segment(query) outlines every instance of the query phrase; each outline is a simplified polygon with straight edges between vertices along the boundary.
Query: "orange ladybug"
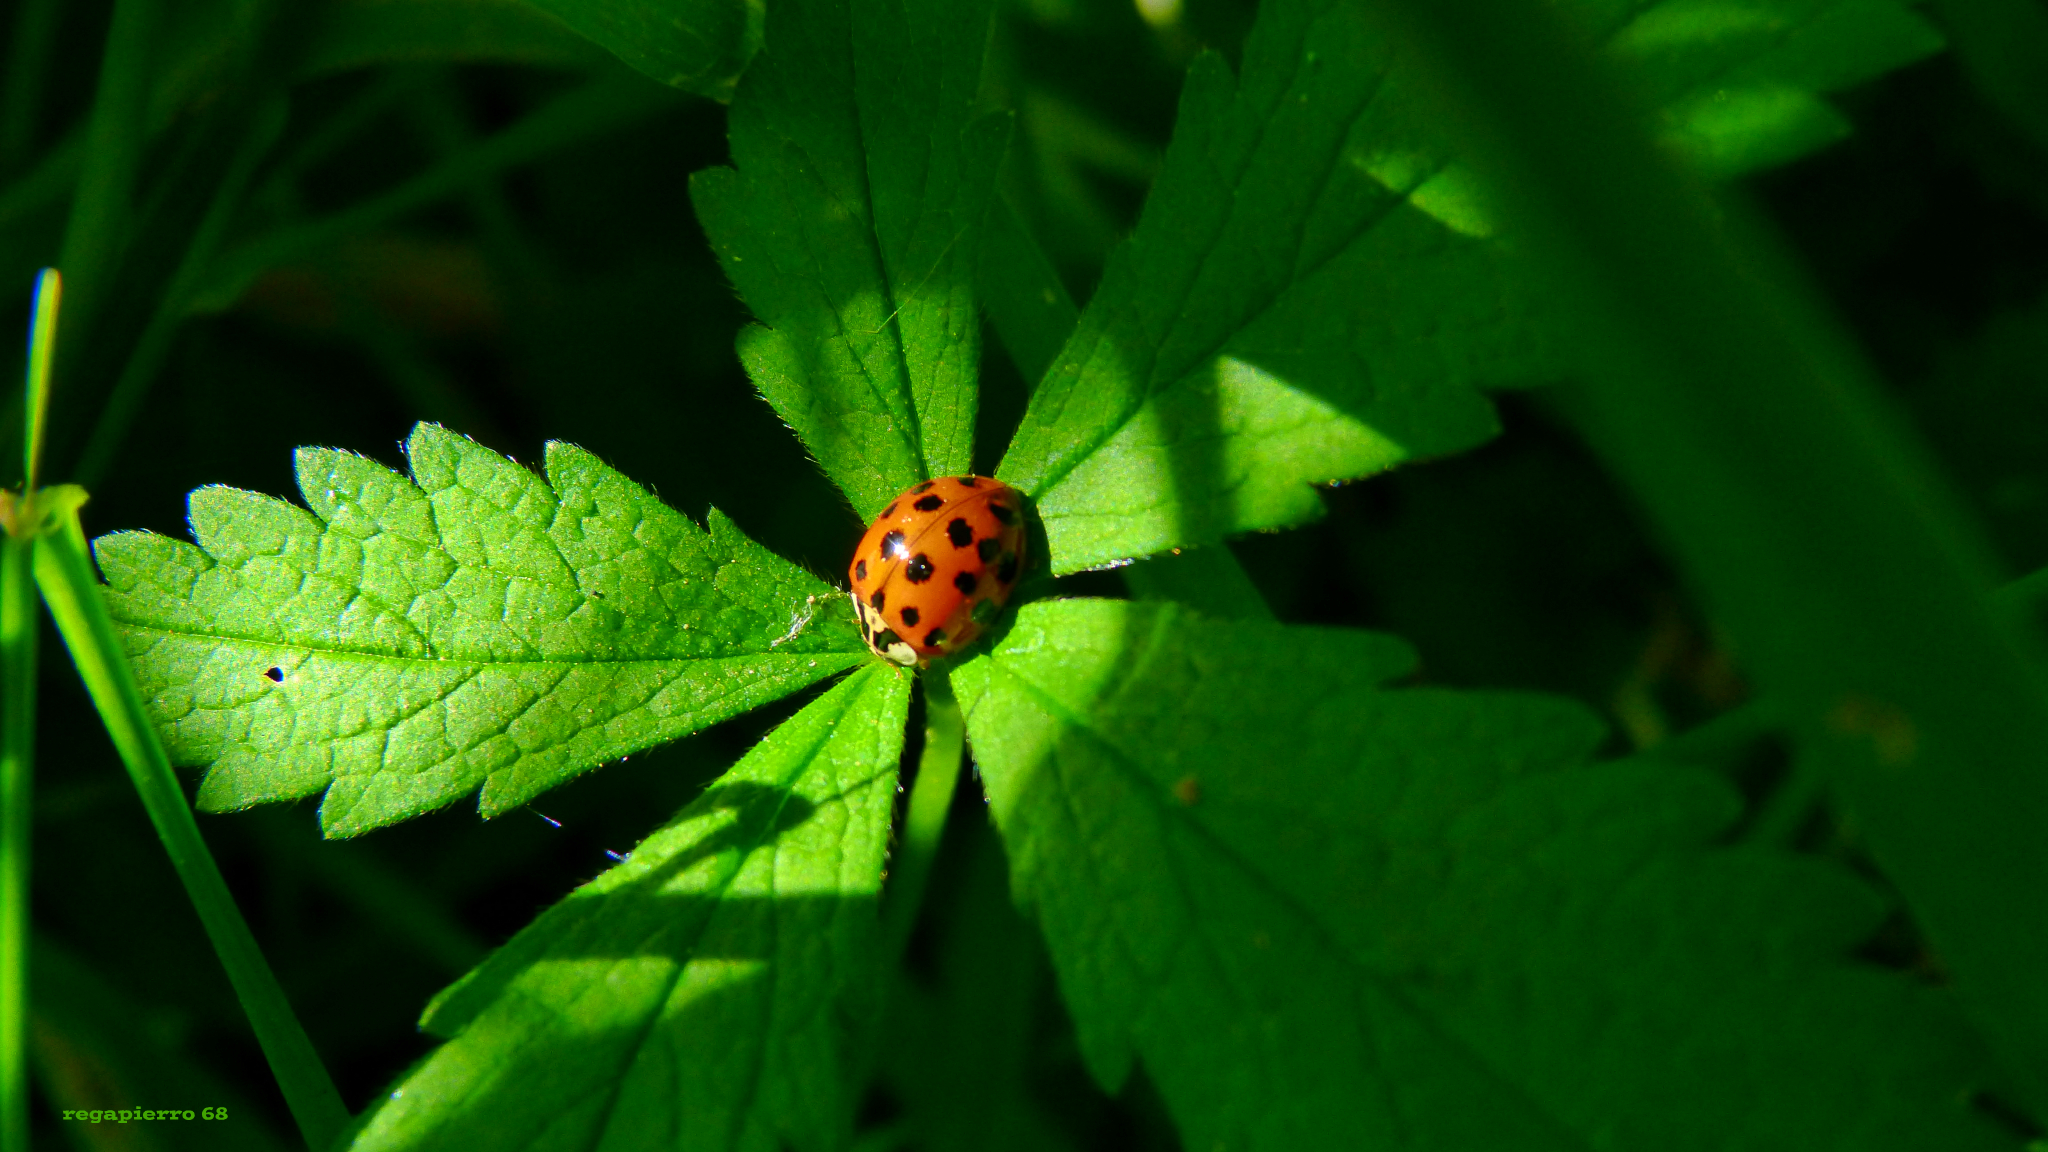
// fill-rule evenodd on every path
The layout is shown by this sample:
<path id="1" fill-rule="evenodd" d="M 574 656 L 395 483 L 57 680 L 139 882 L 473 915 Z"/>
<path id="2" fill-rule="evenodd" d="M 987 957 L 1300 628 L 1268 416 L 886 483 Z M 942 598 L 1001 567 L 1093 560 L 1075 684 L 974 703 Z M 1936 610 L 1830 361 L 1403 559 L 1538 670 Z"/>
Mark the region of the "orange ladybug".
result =
<path id="1" fill-rule="evenodd" d="M 887 506 L 865 534 L 850 565 L 851 591 L 866 641 L 877 654 L 897 664 L 922 666 L 967 646 L 1004 606 L 1022 565 L 1024 546 L 1021 494 L 999 481 L 977 475 L 928 480 L 908 489 Z"/>

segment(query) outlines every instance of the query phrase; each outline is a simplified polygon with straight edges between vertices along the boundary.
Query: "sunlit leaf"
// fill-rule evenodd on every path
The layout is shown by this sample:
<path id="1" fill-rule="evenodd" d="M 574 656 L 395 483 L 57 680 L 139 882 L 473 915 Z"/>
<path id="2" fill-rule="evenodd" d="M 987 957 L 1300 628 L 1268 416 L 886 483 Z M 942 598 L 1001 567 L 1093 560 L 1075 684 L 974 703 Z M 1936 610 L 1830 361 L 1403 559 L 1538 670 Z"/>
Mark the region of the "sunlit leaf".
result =
<path id="1" fill-rule="evenodd" d="M 736 169 L 712 169 L 692 178 L 692 198 L 723 265 L 761 324 L 742 333 L 739 350 L 755 383 L 866 520 L 919 479 L 971 470 L 980 322 L 972 290 L 980 235 L 1009 129 L 1008 118 L 979 104 L 991 6 L 988 0 L 794 0 L 774 6 L 768 48 L 747 76 L 732 106 L 729 137 Z"/>
<path id="2" fill-rule="evenodd" d="M 468 1148 L 741 1150 L 828 1149 L 845 1145 L 864 1061 L 858 1039 L 876 1007 L 876 909 L 909 696 L 909 673 L 874 662 L 809 705 L 757 746 L 714 786 L 615 867 L 549 910 L 427 1009 L 423 1027 L 449 1039 L 378 1102 L 352 1150 Z"/>
<path id="3" fill-rule="evenodd" d="M 209 765 L 199 803 L 218 811 L 323 792 L 321 826 L 330 835 L 350 835 L 442 806 L 481 786 L 486 816 L 517 806 L 574 774 L 748 710 L 858 663 L 866 652 L 839 593 L 756 545 L 714 509 L 703 529 L 576 446 L 550 444 L 545 478 L 468 440 L 424 423 L 408 441 L 409 479 L 363 457 L 330 449 L 301 449 L 297 473 L 307 508 L 232 488 L 200 488 L 189 503 L 197 546 L 146 533 L 117 533 L 95 542 L 111 608 L 174 763 Z"/>

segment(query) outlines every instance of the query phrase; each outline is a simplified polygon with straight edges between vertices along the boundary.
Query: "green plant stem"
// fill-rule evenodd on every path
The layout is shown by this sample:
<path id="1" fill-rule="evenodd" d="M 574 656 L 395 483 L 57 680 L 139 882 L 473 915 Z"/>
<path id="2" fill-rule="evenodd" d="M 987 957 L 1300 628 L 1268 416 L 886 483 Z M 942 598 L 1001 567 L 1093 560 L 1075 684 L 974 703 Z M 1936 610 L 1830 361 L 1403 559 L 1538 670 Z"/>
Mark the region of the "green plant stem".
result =
<path id="1" fill-rule="evenodd" d="M 90 328 L 96 306 L 127 242 L 135 177 L 146 140 L 146 116 L 154 73 L 151 63 L 161 17 L 161 0 L 116 0 L 102 58 L 95 98 L 86 133 L 86 149 L 58 263 L 70 275 L 73 300 L 66 317 L 66 341 Z"/>
<path id="2" fill-rule="evenodd" d="M 28 1099 L 26 1057 L 30 803 L 37 661 L 31 536 L 19 531 L 0 532 L 0 1152 L 28 1152 Z"/>
<path id="3" fill-rule="evenodd" d="M 1404 55 L 1436 89 L 1440 120 L 1491 185 L 1515 192 L 1499 200 L 1585 359 L 1583 386 L 1565 399 L 1583 431 L 1636 493 L 1740 647 L 1762 690 L 1783 700 L 1795 727 L 1831 748 L 1830 780 L 1953 975 L 1956 991 L 2040 1117 L 2048 1113 L 2048 904 L 2029 895 L 2048 889 L 2048 845 L 2038 826 L 2048 800 L 2048 691 L 2040 657 L 1990 603 L 1991 553 L 1909 434 L 1877 400 L 1867 367 L 1739 204 L 1719 200 L 1650 141 L 1649 120 L 1558 18 L 1531 0 L 1401 0 L 1375 9 L 1401 26 Z"/>
<path id="4" fill-rule="evenodd" d="M 234 155 L 154 312 L 130 353 L 110 395 L 102 408 L 74 473 L 77 483 L 88 488 L 98 483 L 120 449 L 128 429 L 169 354 L 180 325 L 189 312 L 189 301 L 203 282 L 235 212 L 240 207 L 257 167 L 278 139 L 287 117 L 282 100 L 270 102 L 255 118 L 248 135 Z"/>
<path id="5" fill-rule="evenodd" d="M 920 676 L 926 703 L 925 741 L 910 795 L 901 838 L 892 862 L 888 903 L 883 919 L 888 956 L 900 957 L 914 926 L 930 878 L 962 766 L 965 743 L 965 720 L 945 671 L 930 668 Z"/>
<path id="6" fill-rule="evenodd" d="M 74 130 L 43 155 L 32 168 L 0 190 L 0 227 L 6 227 L 17 220 L 61 201 L 77 181 L 85 152 L 83 132 Z"/>
<path id="7" fill-rule="evenodd" d="M 45 436 L 56 344 L 57 324 L 63 292 L 63 278 L 56 268 L 45 268 L 38 277 L 33 306 L 24 399 L 23 501 L 33 497 L 39 477 L 40 457 Z"/>
<path id="8" fill-rule="evenodd" d="M 147 716 L 141 694 L 100 593 L 77 512 L 84 491 L 68 486 L 48 491 L 55 522 L 37 541 L 34 562 L 36 581 L 70 653 L 240 1001 L 304 1139 L 315 1152 L 329 1148 L 350 1119 L 340 1097 L 270 969 L 206 847 L 181 786 Z"/>
<path id="9" fill-rule="evenodd" d="M 39 119 L 53 45 L 66 6 L 58 0 L 24 0 L 17 8 L 9 41 L 4 81 L 0 81 L 0 176 L 11 175 L 27 158 L 35 144 L 35 130 Z"/>
<path id="10" fill-rule="evenodd" d="M 414 93 L 426 78 L 423 69 L 399 68 L 383 73 L 322 122 L 298 138 L 288 152 L 271 165 L 263 182 L 250 197 L 252 204 L 262 210 L 279 211 L 298 202 L 297 182 Z"/>
<path id="11" fill-rule="evenodd" d="M 230 307 L 259 275 L 269 269 L 316 252 L 342 238 L 466 190 L 484 176 L 537 158 L 568 144 L 614 129 L 674 104 L 678 97 L 636 75 L 599 79 L 556 99 L 517 123 L 448 158 L 392 190 L 335 213 L 260 236 L 224 254 L 193 304 L 194 310 L 205 311 Z"/>

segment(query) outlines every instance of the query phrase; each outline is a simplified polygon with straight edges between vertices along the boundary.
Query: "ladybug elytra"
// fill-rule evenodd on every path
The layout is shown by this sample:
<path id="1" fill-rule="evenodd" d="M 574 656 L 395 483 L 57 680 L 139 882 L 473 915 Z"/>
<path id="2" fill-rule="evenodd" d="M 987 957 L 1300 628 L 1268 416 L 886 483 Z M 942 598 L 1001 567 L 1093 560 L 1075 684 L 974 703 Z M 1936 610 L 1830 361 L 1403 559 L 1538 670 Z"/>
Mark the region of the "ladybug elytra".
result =
<path id="1" fill-rule="evenodd" d="M 849 567 L 852 594 L 866 643 L 879 655 L 897 664 L 923 666 L 968 645 L 1005 604 L 1023 563 L 1022 496 L 1007 485 L 987 477 L 961 476 L 925 481 L 908 489 L 884 509 L 864 536 Z"/>

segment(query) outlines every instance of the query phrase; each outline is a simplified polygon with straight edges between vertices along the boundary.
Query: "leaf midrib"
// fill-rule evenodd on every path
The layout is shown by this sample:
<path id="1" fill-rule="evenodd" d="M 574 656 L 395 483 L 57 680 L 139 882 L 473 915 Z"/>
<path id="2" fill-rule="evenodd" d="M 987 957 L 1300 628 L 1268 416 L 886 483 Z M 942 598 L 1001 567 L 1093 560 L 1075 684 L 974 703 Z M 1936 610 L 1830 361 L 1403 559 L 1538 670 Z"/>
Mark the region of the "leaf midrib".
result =
<path id="1" fill-rule="evenodd" d="M 1296 288 L 1316 277 L 1404 206 L 1409 205 L 1414 192 L 1452 163 L 1443 159 L 1407 191 L 1387 201 L 1381 210 L 1364 217 L 1341 244 L 1333 245 L 1325 256 L 1305 265 L 1297 262 L 1287 281 L 1246 312 L 1238 322 L 1187 358 L 1187 368 L 1162 375 L 1157 367 L 1158 351 L 1177 330 L 1170 327 L 1164 338 L 1152 342 L 1144 384 L 1137 392 L 1137 401 L 1099 429 L 1082 450 L 1065 455 L 1029 492 L 1035 499 L 1054 488 L 1099 451 L 1143 411 L 1151 401 L 1188 379 L 1224 351 L 1231 341 L 1272 313 Z M 1186 317 L 1186 305 L 1216 249 L 1212 244 L 1188 282 L 1173 313 L 1177 323 Z M 1382 70 L 1373 89 L 1348 120 L 1352 125 L 1369 114 L 1384 92 L 1389 72 Z M 1343 151 L 1341 144 L 1326 163 L 1315 201 L 1321 200 L 1339 166 Z M 1261 118 L 1258 141 L 1250 150 L 1255 154 L 1264 146 L 1272 115 Z M 1233 209 L 1231 221 L 1237 220 L 1235 190 L 1242 185 L 1243 171 L 1231 183 Z M 1294 244 L 1298 254 L 1309 217 L 1303 216 Z M 1110 326 L 1107 317 L 1093 339 L 1104 339 Z M 1233 94 L 1233 106 L 1242 99 L 1241 84 Z M 1301 58 L 1297 55 L 1295 78 L 1300 75 Z"/>
<path id="2" fill-rule="evenodd" d="M 715 892 L 714 902 L 723 900 L 726 891 L 752 855 L 768 840 L 779 841 L 782 816 L 794 794 L 794 783 L 815 763 L 821 750 L 838 734 L 838 725 L 864 696 L 865 687 L 848 691 L 844 702 L 839 704 L 828 723 L 821 714 L 817 736 L 801 757 L 795 758 L 789 771 L 776 778 L 781 794 L 771 818 L 762 823 L 763 832 L 731 853 L 729 866 L 708 891 Z M 638 1036 L 626 1047 L 616 1074 L 606 1081 L 612 1086 L 608 1098 L 600 1113 L 603 1121 L 593 1129 L 593 1140 L 584 1147 L 592 1152 L 603 1144 L 630 1069 L 636 1063 L 662 1021 L 668 1001 L 688 967 L 687 955 L 669 974 L 657 1009 L 649 1014 Z M 764 1043 L 751 1069 L 749 1101 L 757 1088 L 763 1064 L 769 1057 L 768 1045 Z M 707 915 L 682 952 L 692 953 L 715 917 Z M 734 1122 L 744 1124 L 747 1107 L 737 1109 Z M 779 917 L 770 917 L 771 924 L 779 928 Z M 772 977 L 774 965 L 766 965 Z M 819 705 L 815 700 L 805 711 Z"/>
<path id="3" fill-rule="evenodd" d="M 1493 1059 L 1446 1029 L 1433 1013 L 1427 1012 L 1399 985 L 1358 962 L 1329 931 L 1320 918 L 1203 823 L 1190 818 L 1184 810 L 1171 809 L 1158 794 L 1156 783 L 1116 744 L 1088 724 L 1036 682 L 1012 669 L 1004 660 L 992 659 L 993 666 L 1021 687 L 1041 708 L 1063 726 L 1084 736 L 1106 753 L 1104 757 L 1172 826 L 1187 829 L 1240 872 L 1253 885 L 1303 923 L 1314 938 L 1342 966 L 1355 972 L 1361 982 L 1371 983 L 1447 1047 L 1461 1053 L 1508 1094 L 1522 1100 L 1533 1115 L 1549 1122 L 1571 1146 L 1597 1152 L 1592 1141 L 1556 1115 L 1548 1103 L 1533 1096 L 1528 1088 L 1497 1067 Z M 1131 679 L 1142 679 L 1142 671 L 1164 643 L 1164 624 L 1156 625 L 1137 657 Z M 1177 885 L 1186 892 L 1186 881 L 1173 866 Z M 1376 1035 L 1368 1026 L 1360 1028 L 1367 1037 Z M 1162 622 L 1171 615 L 1161 612 Z"/>
<path id="4" fill-rule="evenodd" d="M 835 648 L 813 651 L 746 650 L 726 655 L 571 659 L 554 657 L 527 659 L 486 659 L 449 655 L 408 656 L 340 647 L 312 642 L 259 638 L 227 632 L 192 632 L 131 623 L 116 618 L 116 627 L 123 632 L 181 640 L 214 641 L 316 653 L 341 660 L 446 666 L 470 665 L 482 668 L 499 667 L 647 665 L 670 665 L 715 664 L 730 661 L 763 658 L 795 659 L 801 657 L 857 657 L 866 653 L 866 648 Z"/>

